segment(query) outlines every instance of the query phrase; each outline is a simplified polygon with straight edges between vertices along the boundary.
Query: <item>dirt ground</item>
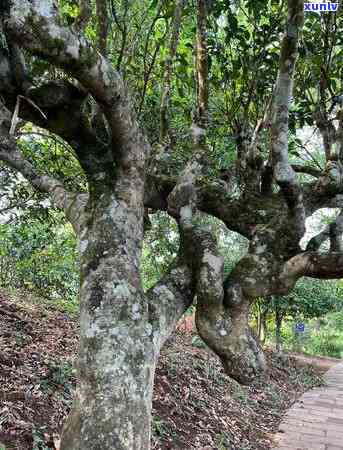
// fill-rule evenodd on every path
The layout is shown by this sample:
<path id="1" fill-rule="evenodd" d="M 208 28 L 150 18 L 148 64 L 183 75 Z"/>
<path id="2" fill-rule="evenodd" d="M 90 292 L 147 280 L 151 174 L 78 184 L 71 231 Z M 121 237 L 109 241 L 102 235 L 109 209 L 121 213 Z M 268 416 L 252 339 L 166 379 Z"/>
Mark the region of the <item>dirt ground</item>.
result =
<path id="1" fill-rule="evenodd" d="M 307 361 L 306 357 L 279 358 L 271 351 L 267 351 L 268 371 L 249 386 L 242 386 L 226 376 L 219 361 L 203 344 L 193 331 L 179 330 L 168 341 L 162 351 L 157 369 L 153 402 L 152 450 L 266 450 L 273 447 L 275 433 L 285 411 L 308 389 L 321 383 L 321 378 L 308 362 L 317 363 L 318 358 Z M 73 364 L 77 347 L 77 321 L 66 313 L 38 303 L 33 304 L 24 296 L 16 298 L 0 293 L 0 449 L 37 450 L 57 449 L 62 425 L 69 411 L 76 380 Z M 334 363 L 326 358 L 320 358 L 320 372 L 325 364 Z"/>

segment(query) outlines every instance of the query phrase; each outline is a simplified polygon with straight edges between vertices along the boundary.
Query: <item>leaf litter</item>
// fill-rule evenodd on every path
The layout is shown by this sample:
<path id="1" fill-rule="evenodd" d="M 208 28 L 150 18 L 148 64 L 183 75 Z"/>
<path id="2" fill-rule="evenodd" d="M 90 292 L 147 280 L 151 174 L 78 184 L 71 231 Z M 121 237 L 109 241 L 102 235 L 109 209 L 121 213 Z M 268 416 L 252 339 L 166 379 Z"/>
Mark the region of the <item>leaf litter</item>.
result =
<path id="1" fill-rule="evenodd" d="M 293 357 L 281 358 L 271 351 L 267 351 L 268 371 L 249 386 L 242 386 L 226 376 L 217 357 L 213 355 L 192 331 L 178 331 L 171 336 L 162 350 L 157 369 L 153 399 L 152 450 L 267 450 L 275 446 L 274 435 L 284 414 L 303 392 L 321 383 L 321 378 L 310 365 L 298 365 Z M 77 376 L 73 367 L 77 350 L 77 322 L 76 318 L 49 305 L 31 301 L 23 295 L 19 297 L 0 293 L 0 445 L 7 450 L 38 450 L 59 449 L 59 438 L 63 423 L 70 409 Z"/>

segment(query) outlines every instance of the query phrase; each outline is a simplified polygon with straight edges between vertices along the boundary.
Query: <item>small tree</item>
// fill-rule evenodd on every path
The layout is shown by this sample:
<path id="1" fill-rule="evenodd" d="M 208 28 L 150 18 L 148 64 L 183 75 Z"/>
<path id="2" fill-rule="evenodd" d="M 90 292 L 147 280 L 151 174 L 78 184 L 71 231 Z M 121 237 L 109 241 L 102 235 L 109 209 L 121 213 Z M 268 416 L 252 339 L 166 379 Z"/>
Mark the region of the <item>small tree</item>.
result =
<path id="1" fill-rule="evenodd" d="M 275 336 L 276 348 L 279 353 L 282 349 L 282 335 L 281 333 L 283 321 L 288 318 L 293 321 L 306 320 L 322 317 L 328 313 L 336 310 L 342 303 L 339 292 L 339 288 L 336 282 L 321 281 L 305 278 L 299 281 L 291 293 L 285 296 L 275 296 L 271 299 L 264 299 L 260 300 L 261 304 L 261 309 L 264 311 L 265 317 L 269 317 L 275 325 Z"/>

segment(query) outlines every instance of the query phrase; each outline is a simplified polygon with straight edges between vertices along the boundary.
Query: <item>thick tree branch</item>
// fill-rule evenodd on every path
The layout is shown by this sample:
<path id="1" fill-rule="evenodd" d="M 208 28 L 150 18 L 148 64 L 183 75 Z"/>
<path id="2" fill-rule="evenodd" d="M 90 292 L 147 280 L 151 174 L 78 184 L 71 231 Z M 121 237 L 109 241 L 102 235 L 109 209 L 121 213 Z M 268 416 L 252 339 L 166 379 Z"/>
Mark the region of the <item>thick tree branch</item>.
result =
<path id="1" fill-rule="evenodd" d="M 13 78 L 13 80 L 17 88 L 19 88 L 25 92 L 33 85 L 29 77 L 24 57 L 21 51 L 17 45 L 9 40 L 9 42 L 7 43 L 9 51 L 9 63 L 11 67 L 11 71 Z M 1 60 L 3 59 L 1 56 Z"/>
<path id="2" fill-rule="evenodd" d="M 196 96 L 197 108 L 194 122 L 192 126 L 192 131 L 193 141 L 196 146 L 205 141 L 205 132 L 208 122 L 208 67 L 207 44 L 206 30 L 207 12 L 207 0 L 197 0 L 197 23 L 196 42 L 195 65 Z"/>
<path id="3" fill-rule="evenodd" d="M 268 199 L 268 210 L 266 207 L 266 198 L 261 196 L 247 198 L 244 202 L 236 196 L 235 185 L 231 186 L 231 180 L 226 182 L 219 178 L 213 178 L 208 175 L 205 168 L 201 169 L 199 164 L 197 171 L 198 175 L 194 174 L 194 187 L 198 193 L 194 197 L 195 205 L 198 210 L 214 216 L 223 221 L 227 228 L 238 233 L 247 238 L 250 239 L 257 223 L 266 224 L 274 217 L 279 214 L 280 209 L 282 206 L 282 200 L 279 195 L 271 195 Z M 167 198 L 177 185 L 178 181 L 177 176 L 163 176 L 163 170 L 161 170 L 161 164 L 157 162 L 158 165 L 155 170 L 155 162 L 148 173 L 146 186 L 145 199 L 145 206 L 154 209 L 168 210 L 168 205 Z M 201 164 L 208 165 L 207 159 L 197 155 Z M 180 192 L 180 198 L 182 199 L 184 193 Z M 205 178 L 200 175 L 207 175 Z M 156 173 L 158 169 L 161 173 Z"/>
<path id="4" fill-rule="evenodd" d="M 336 130 L 330 119 L 329 121 L 328 115 L 326 111 L 321 110 L 316 113 L 315 117 L 316 123 L 320 132 L 322 136 L 324 148 L 325 153 L 326 161 L 330 160 L 333 154 L 333 146 L 336 140 Z"/>
<path id="5" fill-rule="evenodd" d="M 13 51 L 9 53 L 4 50 L 0 52 L 0 63 L 1 67 L 0 80 L 0 94 L 4 100 L 7 108 L 13 112 L 17 103 L 18 95 L 22 97 L 18 114 L 20 119 L 31 122 L 38 126 L 58 135 L 69 143 L 82 141 L 84 135 L 87 142 L 95 140 L 90 135 L 90 131 L 85 129 L 86 122 L 82 109 L 87 96 L 87 92 L 79 86 L 77 86 L 66 80 L 57 80 L 49 81 L 36 87 L 29 83 L 21 53 L 17 47 L 13 44 Z M 68 110 L 68 117 L 66 121 L 66 110 Z"/>
<path id="6" fill-rule="evenodd" d="M 205 342 L 220 358 L 227 374 L 238 381 L 244 384 L 250 383 L 254 377 L 262 372 L 266 366 L 263 353 L 252 336 L 248 322 L 250 303 L 250 299 L 244 296 L 240 284 L 229 278 L 228 282 L 224 284 L 224 261 L 218 252 L 216 240 L 211 232 L 198 225 L 194 225 L 183 230 L 185 243 L 184 247 L 194 268 L 194 274 L 196 281 L 196 288 L 197 302 L 195 319 L 199 334 Z"/>
<path id="7" fill-rule="evenodd" d="M 107 39 L 109 24 L 108 17 L 107 0 L 96 0 L 97 27 L 97 31 L 98 47 L 100 52 L 103 56 L 107 56 Z"/>
<path id="8" fill-rule="evenodd" d="M 197 298 L 196 321 L 199 334 L 209 346 L 221 359 L 228 374 L 241 382 L 248 382 L 265 367 L 263 355 L 259 351 L 249 332 L 248 322 L 249 300 L 242 296 L 226 308 L 224 304 L 224 286 L 223 259 L 218 252 L 216 242 L 211 232 L 199 224 L 197 210 L 201 201 L 199 179 L 207 172 L 208 164 L 206 154 L 207 100 L 207 64 L 206 41 L 206 5 L 204 0 L 198 0 L 198 20 L 196 66 L 197 94 L 197 113 L 192 129 L 194 150 L 194 154 L 179 177 L 173 189 L 168 197 L 168 210 L 177 219 L 180 232 L 180 255 L 190 270 Z"/>
<path id="9" fill-rule="evenodd" d="M 91 0 L 79 0 L 79 14 L 76 21 L 76 28 L 81 31 L 84 31 L 91 17 L 92 11 L 92 9 Z"/>
<path id="10" fill-rule="evenodd" d="M 192 274 L 187 264 L 181 260 L 173 265 L 168 273 L 153 287 L 148 291 L 146 295 L 149 305 L 149 321 L 153 328 L 154 335 L 161 341 L 155 344 L 160 348 L 174 329 L 176 324 L 193 301 L 194 295 L 192 281 Z"/>
<path id="11" fill-rule="evenodd" d="M 193 136 L 194 154 L 182 173 L 168 197 L 168 205 L 169 211 L 178 221 L 180 233 L 180 251 L 191 272 L 197 298 L 196 321 L 199 334 L 206 343 L 220 358 L 227 373 L 234 378 L 244 383 L 250 382 L 253 377 L 265 368 L 265 363 L 263 355 L 250 334 L 248 323 L 249 299 L 244 296 L 241 289 L 238 296 L 236 286 L 232 289 L 228 289 L 227 297 L 234 301 L 224 304 L 224 286 L 223 259 L 218 252 L 216 242 L 210 230 L 206 230 L 199 224 L 197 210 L 200 204 L 201 188 L 199 182 L 202 175 L 206 174 L 208 167 L 206 151 L 207 101 L 207 59 L 205 34 L 206 14 L 206 5 L 204 1 L 198 0 L 198 24 L 196 64 L 197 90 L 197 114 L 192 128 Z"/>
<path id="12" fill-rule="evenodd" d="M 343 109 L 337 112 L 338 128 L 336 129 L 330 121 L 324 126 L 323 124 L 321 131 L 323 136 L 324 144 L 326 139 L 330 139 L 330 158 L 326 164 L 325 169 L 314 187 L 315 192 L 321 196 L 327 196 L 332 197 L 343 192 Z M 334 148 L 334 144 L 336 144 L 336 149 Z"/>
<path id="13" fill-rule="evenodd" d="M 45 175 L 40 175 L 33 165 L 23 156 L 17 146 L 14 138 L 8 134 L 11 118 L 9 111 L 1 104 L 0 121 L 1 121 L 0 134 L 0 161 L 3 161 L 14 170 L 20 172 L 30 183 L 33 187 L 42 192 L 49 193 L 51 197 L 53 204 L 57 207 L 64 210 L 68 219 L 72 224 L 77 234 L 80 230 L 84 216 L 84 208 L 87 201 L 87 195 L 67 191 L 62 182 L 52 177 Z"/>
<path id="14" fill-rule="evenodd" d="M 295 230 L 300 238 L 305 230 L 305 214 L 301 187 L 291 166 L 288 159 L 288 124 L 289 108 L 292 96 L 294 72 L 298 49 L 299 35 L 302 27 L 304 14 L 302 0 L 288 0 L 288 15 L 285 33 L 282 42 L 278 74 L 274 94 L 274 99 L 272 113 L 271 138 L 271 153 L 275 179 L 283 193 L 291 214 L 294 220 Z"/>
<path id="15" fill-rule="evenodd" d="M 14 79 L 14 75 L 11 69 L 10 56 L 6 53 L 0 53 L 0 61 L 4 70 L 0 75 L 0 92 L 9 110 L 13 111 L 17 110 L 15 114 L 20 119 L 31 122 L 38 126 L 58 135 L 67 142 L 73 148 L 78 159 L 88 178 L 95 178 L 110 168 L 110 163 L 113 158 L 106 142 L 108 137 L 102 113 L 101 114 L 96 106 L 97 114 L 92 116 L 89 106 L 88 96 L 84 89 L 64 79 L 49 81 L 37 87 L 31 86 L 24 92 L 22 86 L 17 86 Z"/>
<path id="16" fill-rule="evenodd" d="M 194 161 L 192 165 L 188 166 L 188 173 L 184 173 L 182 178 L 183 182 L 177 185 L 169 198 L 173 210 L 178 209 L 177 216 L 179 220 L 180 238 L 180 251 L 191 272 L 197 298 L 196 321 L 198 332 L 207 345 L 219 356 L 227 373 L 235 379 L 243 383 L 248 383 L 266 367 L 263 355 L 251 335 L 248 322 L 250 300 L 244 294 L 238 283 L 229 284 L 226 291 L 224 300 L 224 286 L 223 259 L 219 254 L 215 238 L 210 230 L 206 229 L 198 223 L 198 218 L 195 214 L 196 201 L 194 201 L 196 194 L 193 183 L 196 177 L 196 172 L 201 166 Z"/>
<path id="17" fill-rule="evenodd" d="M 285 269 L 281 278 L 281 279 L 290 281 L 291 286 L 295 285 L 296 280 L 303 276 L 311 277 L 321 279 L 338 279 L 343 277 L 343 253 L 339 252 L 333 252 L 322 254 L 315 252 L 305 252 L 290 259 L 285 265 Z"/>
<path id="18" fill-rule="evenodd" d="M 86 131 L 84 116 L 82 106 L 86 99 L 86 93 L 66 80 L 54 80 L 37 87 L 30 88 L 20 106 L 19 117 L 51 132 L 58 135 L 70 144 L 76 144 L 83 141 L 82 137 L 86 135 L 88 141 L 95 141 L 95 136 L 91 137 L 91 131 L 89 127 Z M 68 111 L 68 118 L 66 118 L 66 108 Z M 41 112 L 44 112 L 44 116 Z"/>
<path id="19" fill-rule="evenodd" d="M 342 236 L 343 230 L 343 211 L 341 210 L 339 214 L 335 220 L 324 228 L 324 229 L 310 240 L 306 247 L 306 251 L 315 251 L 319 250 L 321 246 L 326 240 L 330 239 L 330 252 L 343 252 Z"/>
<path id="20" fill-rule="evenodd" d="M 120 167 L 132 167 L 127 182 L 142 184 L 144 156 L 148 149 L 147 144 L 137 125 L 126 89 L 122 80 L 118 73 L 113 70 L 111 65 L 102 55 L 98 53 L 86 39 L 67 28 L 59 25 L 57 14 L 52 1 L 45 0 L 43 4 L 36 0 L 14 0 L 11 4 L 6 22 L 7 34 L 21 47 L 63 69 L 78 80 L 91 94 L 101 107 L 107 119 L 112 135 L 112 144 L 113 155 Z"/>
<path id="21" fill-rule="evenodd" d="M 294 172 L 301 173 L 305 174 L 310 175 L 317 178 L 321 176 L 323 172 L 318 169 L 310 166 L 298 164 L 292 164 L 291 166 L 294 171 Z"/>

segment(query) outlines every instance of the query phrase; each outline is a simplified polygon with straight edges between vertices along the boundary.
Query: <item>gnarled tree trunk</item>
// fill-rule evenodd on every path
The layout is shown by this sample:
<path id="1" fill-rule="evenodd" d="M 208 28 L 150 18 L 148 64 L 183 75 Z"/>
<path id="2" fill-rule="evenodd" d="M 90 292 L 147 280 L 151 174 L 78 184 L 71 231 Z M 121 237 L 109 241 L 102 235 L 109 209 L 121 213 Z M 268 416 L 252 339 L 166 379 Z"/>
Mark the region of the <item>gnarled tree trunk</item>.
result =
<path id="1" fill-rule="evenodd" d="M 101 192 L 97 191 L 97 198 L 90 198 L 86 211 L 87 218 L 80 232 L 81 274 L 80 303 L 80 347 L 78 363 L 78 375 L 79 381 L 73 409 L 63 433 L 61 448 L 70 450 L 117 449 L 148 449 L 150 445 L 150 429 L 152 390 L 155 364 L 158 353 L 158 342 L 154 342 L 153 328 L 149 321 L 148 306 L 143 293 L 139 273 L 140 244 L 142 233 L 142 215 L 126 201 L 119 198 L 110 190 Z"/>

